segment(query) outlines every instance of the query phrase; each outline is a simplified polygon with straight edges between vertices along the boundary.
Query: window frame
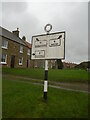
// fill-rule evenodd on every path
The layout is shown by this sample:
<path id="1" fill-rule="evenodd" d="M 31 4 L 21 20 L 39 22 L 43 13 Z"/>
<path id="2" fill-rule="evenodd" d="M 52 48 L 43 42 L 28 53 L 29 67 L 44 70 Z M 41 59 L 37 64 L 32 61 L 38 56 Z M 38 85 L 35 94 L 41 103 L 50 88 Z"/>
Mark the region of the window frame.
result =
<path id="1" fill-rule="evenodd" d="M 1 57 L 1 62 L 0 63 L 3 64 L 7 64 L 7 54 L 2 54 Z M 5 62 L 2 62 L 2 55 L 6 55 L 5 60 Z"/>
<path id="2" fill-rule="evenodd" d="M 6 42 L 6 44 L 3 45 L 3 44 L 2 45 L 3 50 L 4 49 L 8 49 L 8 40 L 2 39 L 2 43 L 3 43 L 3 42 L 4 40 L 4 44 Z"/>
<path id="3" fill-rule="evenodd" d="M 30 49 L 28 47 L 27 54 L 28 55 L 30 55 Z"/>
<path id="4" fill-rule="evenodd" d="M 23 65 L 23 57 L 20 57 L 19 60 L 19 65 Z M 21 58 L 22 62 L 20 62 L 20 60 Z"/>
<path id="5" fill-rule="evenodd" d="M 23 47 L 24 46 L 20 45 L 20 53 L 23 53 Z M 22 46 L 22 50 L 21 48 Z"/>

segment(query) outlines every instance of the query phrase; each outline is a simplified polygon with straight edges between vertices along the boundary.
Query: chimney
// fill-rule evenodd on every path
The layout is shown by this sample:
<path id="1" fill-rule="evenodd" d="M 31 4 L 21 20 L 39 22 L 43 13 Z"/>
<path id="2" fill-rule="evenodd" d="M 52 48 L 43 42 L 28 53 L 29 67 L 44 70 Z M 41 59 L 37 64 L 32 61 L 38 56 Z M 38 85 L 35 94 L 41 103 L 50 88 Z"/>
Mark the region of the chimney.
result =
<path id="1" fill-rule="evenodd" d="M 26 41 L 26 37 L 24 36 L 23 35 L 22 40 Z"/>
<path id="2" fill-rule="evenodd" d="M 19 28 L 16 29 L 18 30 L 12 31 L 14 35 L 15 34 L 18 38 L 19 36 Z"/>

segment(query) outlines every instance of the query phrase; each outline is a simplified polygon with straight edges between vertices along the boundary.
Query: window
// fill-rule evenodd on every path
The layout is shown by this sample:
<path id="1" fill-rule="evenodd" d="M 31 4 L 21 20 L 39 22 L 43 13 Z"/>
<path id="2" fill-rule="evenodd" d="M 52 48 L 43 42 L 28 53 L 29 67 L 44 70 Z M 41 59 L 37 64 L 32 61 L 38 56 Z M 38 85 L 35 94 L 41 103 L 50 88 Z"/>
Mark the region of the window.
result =
<path id="1" fill-rule="evenodd" d="M 8 41 L 4 39 L 2 39 L 2 48 L 7 49 L 8 47 Z"/>
<path id="2" fill-rule="evenodd" d="M 28 49 L 27 54 L 28 55 L 30 55 L 30 49 Z"/>
<path id="3" fill-rule="evenodd" d="M 35 61 L 34 66 L 37 67 L 39 67 L 37 65 L 37 61 Z"/>
<path id="4" fill-rule="evenodd" d="M 7 55 L 6 54 L 2 54 L 1 59 L 1 63 L 3 64 L 7 64 Z"/>
<path id="5" fill-rule="evenodd" d="M 20 53 L 23 53 L 23 46 L 20 46 Z"/>
<path id="6" fill-rule="evenodd" d="M 20 57 L 19 61 L 19 65 L 22 65 L 23 63 L 23 57 Z"/>

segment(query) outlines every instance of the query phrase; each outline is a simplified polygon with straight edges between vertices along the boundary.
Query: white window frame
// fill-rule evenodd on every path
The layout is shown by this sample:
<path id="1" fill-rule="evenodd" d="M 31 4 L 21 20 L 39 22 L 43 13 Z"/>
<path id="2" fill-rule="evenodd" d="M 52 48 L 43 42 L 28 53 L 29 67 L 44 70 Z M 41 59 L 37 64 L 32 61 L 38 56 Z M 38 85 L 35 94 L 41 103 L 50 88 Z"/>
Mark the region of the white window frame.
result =
<path id="1" fill-rule="evenodd" d="M 5 62 L 2 62 L 1 60 L 1 64 L 7 64 L 7 54 L 2 54 L 1 57 L 2 60 L 2 55 L 6 55 L 5 60 Z"/>
<path id="2" fill-rule="evenodd" d="M 19 60 L 19 65 L 23 65 L 23 57 L 20 57 Z M 20 62 L 20 59 L 22 59 L 22 62 Z"/>
<path id="3" fill-rule="evenodd" d="M 34 65 L 36 69 L 38 67 L 37 63 L 38 64 L 36 59 Z"/>
<path id="4" fill-rule="evenodd" d="M 30 49 L 28 47 L 27 54 L 28 55 L 30 55 Z"/>
<path id="5" fill-rule="evenodd" d="M 23 47 L 24 46 L 20 45 L 20 53 L 23 53 Z"/>
<path id="6" fill-rule="evenodd" d="M 4 41 L 5 45 L 2 44 L 2 47 L 4 49 L 8 49 L 8 40 L 2 39 L 2 43 L 3 43 Z M 6 42 L 7 43 L 5 43 L 5 42 Z"/>

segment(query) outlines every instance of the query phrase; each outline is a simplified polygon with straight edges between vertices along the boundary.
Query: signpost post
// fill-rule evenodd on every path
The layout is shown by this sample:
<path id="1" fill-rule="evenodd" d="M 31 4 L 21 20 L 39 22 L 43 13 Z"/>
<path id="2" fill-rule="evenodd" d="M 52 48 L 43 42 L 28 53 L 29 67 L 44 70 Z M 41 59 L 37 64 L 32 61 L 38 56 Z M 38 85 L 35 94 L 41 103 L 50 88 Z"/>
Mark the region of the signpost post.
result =
<path id="1" fill-rule="evenodd" d="M 48 80 L 47 82 L 48 78 L 48 60 L 45 60 L 45 73 L 44 86 L 44 97 L 43 95 L 44 100 L 47 100 L 47 88 Z"/>
<path id="2" fill-rule="evenodd" d="M 46 32 L 46 34 L 40 35 L 32 36 L 32 50 L 31 59 L 34 60 L 40 60 L 38 59 L 43 60 L 41 59 L 45 60 L 45 72 L 44 87 L 44 94 L 43 96 L 44 100 L 47 100 L 47 88 L 48 72 L 48 60 L 54 59 L 52 60 L 60 59 L 64 59 L 65 57 L 65 32 L 62 32 L 50 33 L 51 29 L 52 31 L 52 26 L 51 24 L 47 24 L 44 28 L 44 29 Z"/>
<path id="3" fill-rule="evenodd" d="M 47 82 L 48 78 L 48 60 L 45 60 L 45 73 L 44 86 L 44 97 L 43 95 L 44 100 L 47 100 L 47 90 L 48 86 L 47 88 L 48 84 L 48 80 Z M 51 24 L 47 24 L 44 28 L 45 32 L 46 30 L 47 35 L 49 35 L 49 33 L 52 29 L 52 25 Z"/>

